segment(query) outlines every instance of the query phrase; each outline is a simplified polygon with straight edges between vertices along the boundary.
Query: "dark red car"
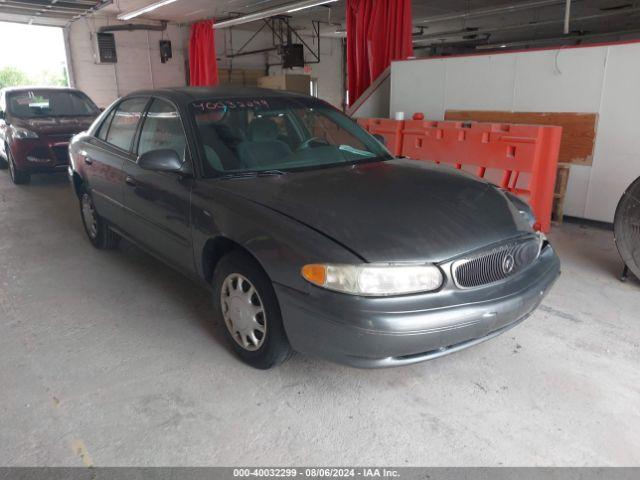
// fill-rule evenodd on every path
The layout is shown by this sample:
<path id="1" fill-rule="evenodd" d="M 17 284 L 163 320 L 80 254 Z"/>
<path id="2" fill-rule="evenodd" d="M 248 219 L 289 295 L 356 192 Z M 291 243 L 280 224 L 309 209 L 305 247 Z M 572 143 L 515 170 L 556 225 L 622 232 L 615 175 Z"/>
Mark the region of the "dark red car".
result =
<path id="1" fill-rule="evenodd" d="M 44 173 L 66 170 L 68 163 L 68 145 L 72 136 L 87 129 L 100 112 L 98 108 L 87 95 L 78 90 L 66 88 L 11 87 L 0 90 L 0 168 L 9 168 L 12 181 L 16 184 L 29 183 L 32 173 Z"/>

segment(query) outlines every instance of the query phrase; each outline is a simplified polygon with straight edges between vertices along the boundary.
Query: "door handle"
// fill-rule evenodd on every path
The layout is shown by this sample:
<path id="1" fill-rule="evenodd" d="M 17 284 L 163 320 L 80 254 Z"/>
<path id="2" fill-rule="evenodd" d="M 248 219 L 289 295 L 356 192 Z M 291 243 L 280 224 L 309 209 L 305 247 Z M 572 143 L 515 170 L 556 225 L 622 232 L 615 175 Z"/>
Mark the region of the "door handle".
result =
<path id="1" fill-rule="evenodd" d="M 83 158 L 85 164 L 90 165 L 93 163 L 93 159 L 88 156 L 85 155 Z"/>
<path id="2" fill-rule="evenodd" d="M 136 183 L 133 177 L 129 176 L 126 176 L 125 181 L 127 185 L 132 186 L 136 186 Z"/>

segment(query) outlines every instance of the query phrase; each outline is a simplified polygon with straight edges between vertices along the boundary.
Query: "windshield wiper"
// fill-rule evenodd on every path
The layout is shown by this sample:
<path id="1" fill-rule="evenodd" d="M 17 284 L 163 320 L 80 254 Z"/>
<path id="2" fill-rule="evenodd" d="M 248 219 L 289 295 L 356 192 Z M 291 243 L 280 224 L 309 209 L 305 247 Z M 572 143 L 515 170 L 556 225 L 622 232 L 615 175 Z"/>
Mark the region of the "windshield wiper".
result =
<path id="1" fill-rule="evenodd" d="M 351 165 L 353 166 L 361 164 L 380 162 L 386 161 L 395 159 L 393 158 L 395 157 L 380 156 L 377 156 L 373 157 L 363 158 L 357 159 L 353 159 L 344 163 L 346 165 Z"/>
<path id="2" fill-rule="evenodd" d="M 286 175 L 286 172 L 280 170 L 274 169 L 269 170 L 257 171 L 238 172 L 225 174 L 218 178 L 224 179 L 241 178 L 249 178 Z"/>

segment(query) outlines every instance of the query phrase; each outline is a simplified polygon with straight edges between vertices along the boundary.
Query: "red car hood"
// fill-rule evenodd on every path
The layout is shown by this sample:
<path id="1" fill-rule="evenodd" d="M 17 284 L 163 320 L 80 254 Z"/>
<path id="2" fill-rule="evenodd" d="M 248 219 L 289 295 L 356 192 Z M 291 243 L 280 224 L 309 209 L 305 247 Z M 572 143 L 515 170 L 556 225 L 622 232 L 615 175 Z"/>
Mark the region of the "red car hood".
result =
<path id="1" fill-rule="evenodd" d="M 18 127 L 25 128 L 34 132 L 40 136 L 45 135 L 58 135 L 67 134 L 72 135 L 78 133 L 87 129 L 96 118 L 92 116 L 80 116 L 76 117 L 42 117 L 30 119 L 19 118 L 13 117 L 11 123 Z"/>

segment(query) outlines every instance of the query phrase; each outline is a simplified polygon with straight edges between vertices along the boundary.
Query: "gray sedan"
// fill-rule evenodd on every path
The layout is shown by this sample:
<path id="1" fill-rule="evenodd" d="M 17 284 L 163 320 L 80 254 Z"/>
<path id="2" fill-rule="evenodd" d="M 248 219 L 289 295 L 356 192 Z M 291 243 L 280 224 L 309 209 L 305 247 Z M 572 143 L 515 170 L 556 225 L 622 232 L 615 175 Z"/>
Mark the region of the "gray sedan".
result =
<path id="1" fill-rule="evenodd" d="M 122 236 L 212 289 L 213 316 L 223 324 L 229 343 L 242 360 L 257 368 L 269 368 L 282 362 L 294 350 L 357 367 L 382 367 L 404 365 L 442 356 L 487 340 L 518 324 L 534 311 L 559 274 L 560 261 L 546 238 L 532 229 L 534 218 L 526 203 L 488 183 L 452 169 L 423 162 L 392 158 L 383 145 L 326 102 L 304 96 L 258 89 L 222 88 L 147 90 L 127 95 L 105 110 L 88 131 L 72 139 L 70 173 L 87 236 L 96 248 L 114 248 Z"/>

